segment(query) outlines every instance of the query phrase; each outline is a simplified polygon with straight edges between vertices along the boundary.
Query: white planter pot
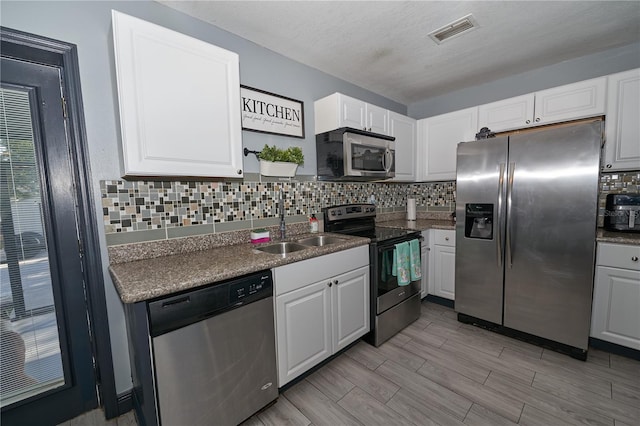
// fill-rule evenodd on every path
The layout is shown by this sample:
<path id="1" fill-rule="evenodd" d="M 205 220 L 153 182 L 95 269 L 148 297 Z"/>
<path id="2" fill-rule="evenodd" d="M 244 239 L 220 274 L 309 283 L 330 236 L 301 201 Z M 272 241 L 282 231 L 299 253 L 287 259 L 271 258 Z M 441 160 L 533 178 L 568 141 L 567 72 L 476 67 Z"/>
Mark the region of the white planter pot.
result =
<path id="1" fill-rule="evenodd" d="M 298 165 L 294 163 L 284 162 L 273 162 L 262 160 L 260 160 L 260 173 L 264 176 L 270 176 L 291 177 L 295 176 L 297 169 Z"/>

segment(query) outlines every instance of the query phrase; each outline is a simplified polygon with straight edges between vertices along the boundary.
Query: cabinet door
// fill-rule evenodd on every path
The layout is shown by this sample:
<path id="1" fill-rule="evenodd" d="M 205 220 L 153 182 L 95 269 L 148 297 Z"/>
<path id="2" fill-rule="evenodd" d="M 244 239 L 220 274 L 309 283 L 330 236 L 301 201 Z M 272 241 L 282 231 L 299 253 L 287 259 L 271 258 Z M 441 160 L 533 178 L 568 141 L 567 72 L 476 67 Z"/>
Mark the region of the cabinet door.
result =
<path id="1" fill-rule="evenodd" d="M 640 350 L 640 271 L 636 271 L 599 266 L 596 269 L 596 276 L 594 288 L 593 307 L 591 329 L 591 336 L 600 339 L 638 350 Z"/>
<path id="2" fill-rule="evenodd" d="M 242 177 L 242 149 L 240 107 L 239 58 L 237 54 L 202 41 L 113 10 L 113 32 L 125 176 L 167 176 Z"/>
<path id="3" fill-rule="evenodd" d="M 420 120 L 422 124 L 419 136 L 419 152 L 418 164 L 421 175 L 419 180 L 428 181 L 451 180 L 456 179 L 456 166 L 457 144 L 460 142 L 474 140 L 478 127 L 478 110 L 476 107 Z"/>
<path id="4" fill-rule="evenodd" d="M 535 103 L 534 120 L 535 124 L 546 124 L 600 115 L 604 115 L 605 111 L 606 89 L 606 77 L 601 77 L 537 92 L 535 95 Z"/>
<path id="5" fill-rule="evenodd" d="M 478 111 L 478 128 L 488 127 L 491 131 L 496 132 L 530 126 L 533 123 L 535 94 L 531 93 L 526 95 L 519 96 L 479 106 Z"/>
<path id="6" fill-rule="evenodd" d="M 395 144 L 396 148 L 395 157 L 395 171 L 396 175 L 393 181 L 415 181 L 416 177 L 416 147 L 417 143 L 416 120 L 390 111 L 389 116 L 389 125 L 390 135 L 395 137 Z"/>
<path id="7" fill-rule="evenodd" d="M 366 121 L 365 125 L 368 131 L 385 135 L 389 135 L 389 111 L 380 107 L 370 104 L 366 104 Z"/>
<path id="8" fill-rule="evenodd" d="M 370 330 L 370 322 L 369 311 L 370 305 L 369 294 L 370 284 L 368 267 L 364 267 L 338 276 L 333 279 L 332 294 L 333 318 L 333 351 L 334 353 L 344 348 L 365 334 Z"/>
<path id="9" fill-rule="evenodd" d="M 336 128 L 343 127 L 349 127 L 359 129 L 363 129 L 367 126 L 366 121 L 366 103 L 362 101 L 344 95 L 340 95 L 339 98 L 340 111 L 339 124 Z"/>
<path id="10" fill-rule="evenodd" d="M 421 298 L 427 297 L 428 293 L 428 284 L 429 262 L 429 249 L 428 245 L 423 243 L 421 251 L 421 270 L 422 274 L 421 285 Z"/>
<path id="11" fill-rule="evenodd" d="M 640 170 L 640 126 L 638 122 L 640 115 L 640 68 L 612 75 L 608 76 L 608 98 L 606 116 L 606 140 L 604 154 L 605 171 L 624 170 Z"/>
<path id="12" fill-rule="evenodd" d="M 448 246 L 434 245 L 434 294 L 437 296 L 452 300 L 455 300 L 455 247 Z"/>
<path id="13" fill-rule="evenodd" d="M 332 351 L 331 304 L 330 292 L 331 288 L 327 285 L 327 280 L 319 282 L 282 295 L 276 298 L 276 328 L 277 334 L 279 386 L 282 386 L 331 355 Z"/>

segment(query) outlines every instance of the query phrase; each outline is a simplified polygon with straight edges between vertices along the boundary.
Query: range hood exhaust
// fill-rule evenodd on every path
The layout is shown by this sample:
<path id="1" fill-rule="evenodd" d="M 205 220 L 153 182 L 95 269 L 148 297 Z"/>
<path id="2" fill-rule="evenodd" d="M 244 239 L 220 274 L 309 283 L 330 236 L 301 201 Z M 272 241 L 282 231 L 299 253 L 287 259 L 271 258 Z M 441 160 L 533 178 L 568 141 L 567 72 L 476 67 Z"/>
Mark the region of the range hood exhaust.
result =
<path id="1" fill-rule="evenodd" d="M 429 34 L 429 36 L 435 43 L 439 44 L 451 38 L 455 37 L 472 30 L 478 27 L 477 22 L 471 13 L 461 18 L 434 31 Z"/>

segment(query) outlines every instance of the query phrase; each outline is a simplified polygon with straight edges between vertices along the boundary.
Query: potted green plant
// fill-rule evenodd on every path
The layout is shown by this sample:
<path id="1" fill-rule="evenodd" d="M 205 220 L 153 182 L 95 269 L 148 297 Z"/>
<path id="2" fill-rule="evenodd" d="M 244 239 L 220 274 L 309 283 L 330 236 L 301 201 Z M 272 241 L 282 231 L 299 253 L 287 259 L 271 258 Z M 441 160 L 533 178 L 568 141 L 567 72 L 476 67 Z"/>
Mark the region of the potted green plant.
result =
<path id="1" fill-rule="evenodd" d="M 291 177 L 295 175 L 298 165 L 304 164 L 304 156 L 300 147 L 290 147 L 286 149 L 282 149 L 275 146 L 271 146 L 265 145 L 259 155 L 260 163 L 260 173 L 265 176 L 278 176 Z"/>

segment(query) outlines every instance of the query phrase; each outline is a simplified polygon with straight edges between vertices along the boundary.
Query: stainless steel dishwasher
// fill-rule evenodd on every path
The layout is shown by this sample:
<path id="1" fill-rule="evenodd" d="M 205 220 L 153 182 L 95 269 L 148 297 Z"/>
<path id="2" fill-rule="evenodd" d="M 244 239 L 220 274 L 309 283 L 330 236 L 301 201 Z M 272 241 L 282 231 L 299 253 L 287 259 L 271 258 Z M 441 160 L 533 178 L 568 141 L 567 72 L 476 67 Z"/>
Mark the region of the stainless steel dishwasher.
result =
<path id="1" fill-rule="evenodd" d="M 275 345 L 273 291 L 271 271 L 266 271 L 151 302 L 148 306 L 151 331 L 157 410 L 160 423 L 167 426 L 178 425 L 233 425 L 241 422 L 278 397 Z"/>

